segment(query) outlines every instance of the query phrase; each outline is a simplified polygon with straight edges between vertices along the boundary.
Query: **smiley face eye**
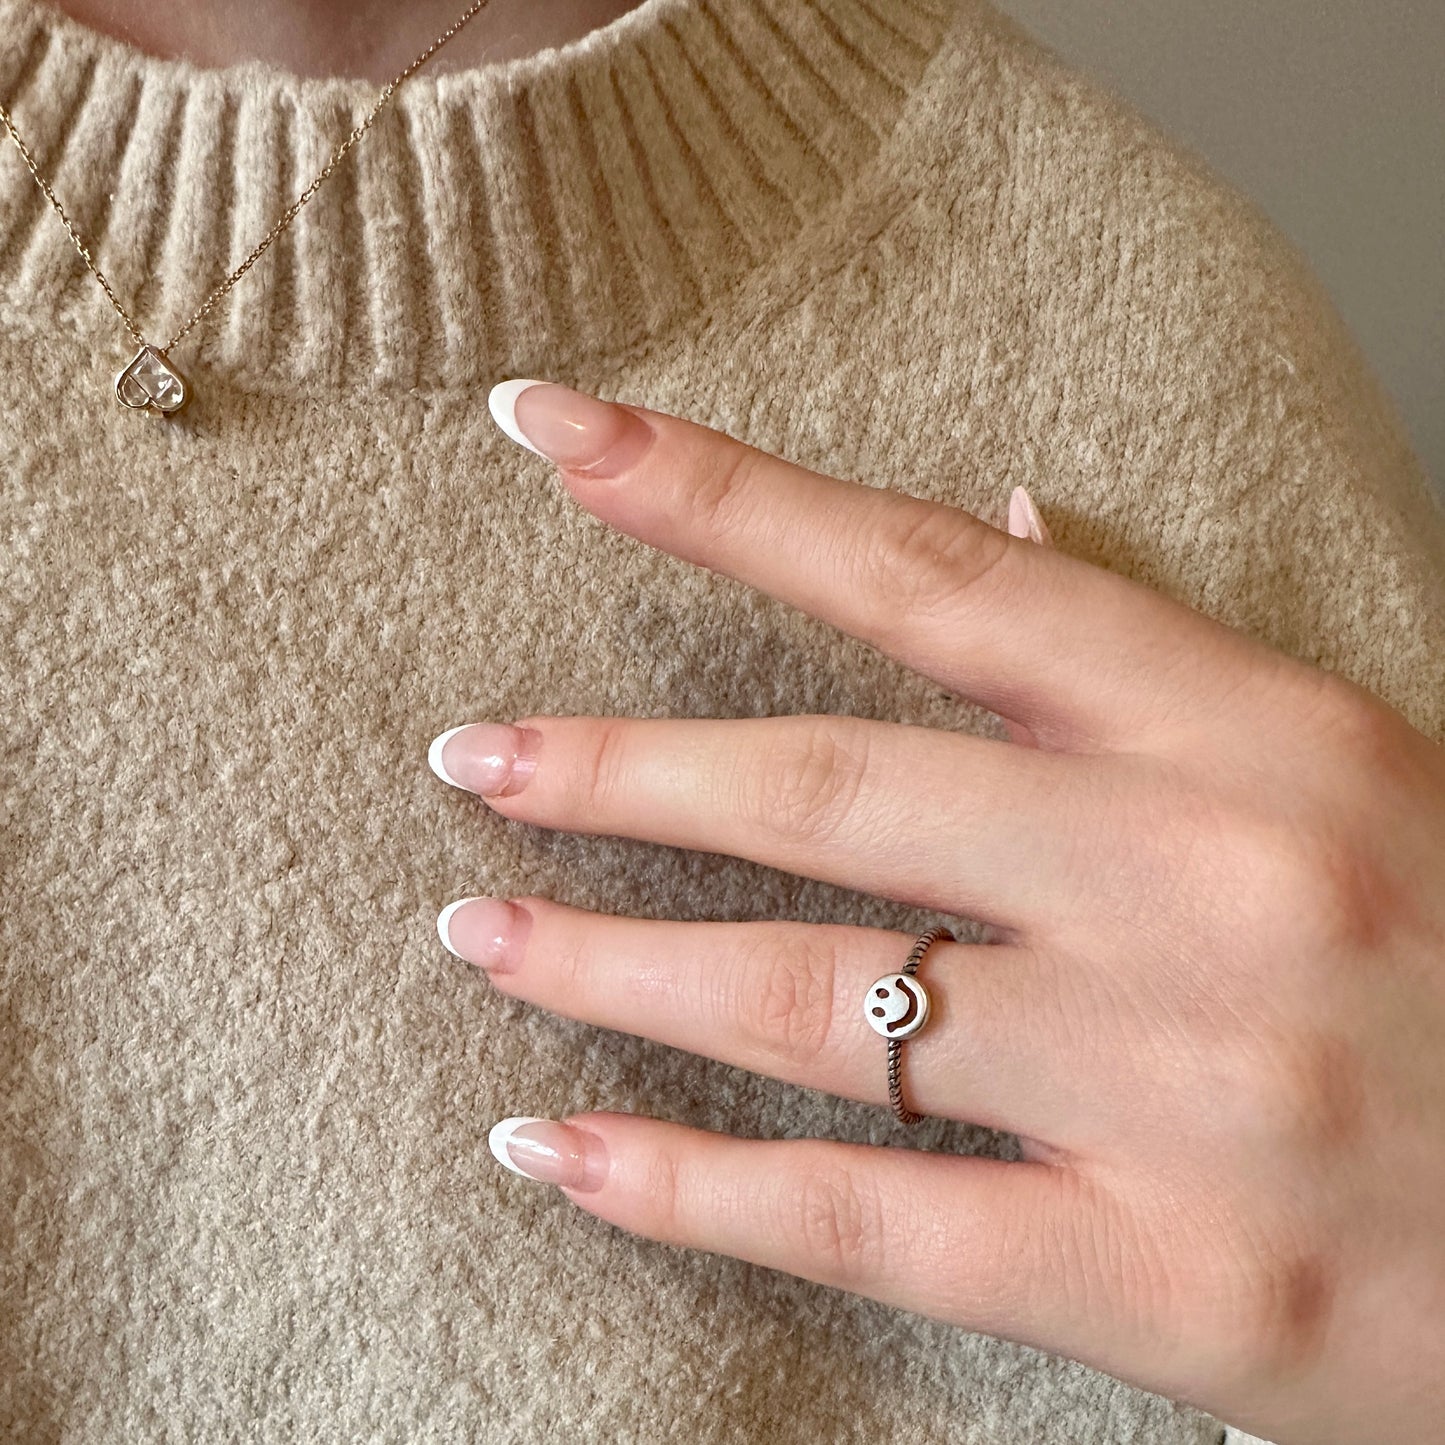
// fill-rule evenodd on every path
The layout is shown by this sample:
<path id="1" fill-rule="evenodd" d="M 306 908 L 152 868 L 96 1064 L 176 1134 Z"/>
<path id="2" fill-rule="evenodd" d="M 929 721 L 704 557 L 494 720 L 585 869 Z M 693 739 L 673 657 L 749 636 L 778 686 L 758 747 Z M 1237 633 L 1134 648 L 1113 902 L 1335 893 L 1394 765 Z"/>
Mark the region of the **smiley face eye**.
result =
<path id="1" fill-rule="evenodd" d="M 919 1030 L 926 1021 L 929 1009 L 927 990 L 910 975 L 896 974 L 875 979 L 860 1001 L 860 1009 L 867 1027 L 888 1040 L 909 1038 Z M 882 1001 L 881 1006 L 873 1002 L 875 998 Z"/>

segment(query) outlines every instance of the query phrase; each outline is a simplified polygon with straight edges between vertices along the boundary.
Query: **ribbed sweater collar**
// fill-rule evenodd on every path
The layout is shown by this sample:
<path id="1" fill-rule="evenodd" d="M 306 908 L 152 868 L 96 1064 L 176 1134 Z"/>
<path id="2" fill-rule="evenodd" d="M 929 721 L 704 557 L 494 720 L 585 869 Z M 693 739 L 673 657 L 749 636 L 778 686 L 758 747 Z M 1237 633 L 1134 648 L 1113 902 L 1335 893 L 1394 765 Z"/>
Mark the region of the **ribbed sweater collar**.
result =
<path id="1" fill-rule="evenodd" d="M 424 388 L 492 379 L 562 354 L 574 362 L 643 345 L 683 315 L 705 316 L 724 295 L 807 239 L 809 226 L 836 210 L 873 165 L 948 30 L 960 0 L 648 0 L 582 39 L 529 57 L 410 80 L 359 145 L 228 300 L 176 350 L 181 367 L 224 368 L 238 383 L 258 387 L 375 384 Z M 370 82 L 300 78 L 257 63 L 216 70 L 155 58 L 83 27 L 38 0 L 0 0 L 0 94 L 147 339 L 160 344 L 288 206 L 377 94 Z M 7 324 L 92 339 L 109 364 L 133 347 L 7 138 L 0 134 L 0 295 Z"/>

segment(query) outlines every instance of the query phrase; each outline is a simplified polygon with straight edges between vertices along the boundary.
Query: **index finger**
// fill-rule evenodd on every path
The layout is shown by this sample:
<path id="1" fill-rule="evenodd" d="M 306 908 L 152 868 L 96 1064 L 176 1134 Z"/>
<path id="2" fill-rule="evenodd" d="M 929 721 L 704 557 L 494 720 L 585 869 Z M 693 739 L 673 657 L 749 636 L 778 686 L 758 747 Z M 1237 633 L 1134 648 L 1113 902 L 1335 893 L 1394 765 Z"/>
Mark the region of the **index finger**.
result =
<path id="1" fill-rule="evenodd" d="M 689 420 L 635 406 L 606 402 L 553 383 L 514 378 L 494 386 L 488 401 L 495 419 L 512 438 L 556 463 L 569 493 L 598 518 L 650 544 L 746 583 L 841 628 L 936 681 L 1027 727 L 1040 742 L 1063 747 L 1129 747 L 1214 711 L 1224 694 L 1234 701 L 1262 658 L 1288 659 L 1156 591 L 1088 563 L 1010 536 L 957 507 L 880 486 L 822 475 Z"/>

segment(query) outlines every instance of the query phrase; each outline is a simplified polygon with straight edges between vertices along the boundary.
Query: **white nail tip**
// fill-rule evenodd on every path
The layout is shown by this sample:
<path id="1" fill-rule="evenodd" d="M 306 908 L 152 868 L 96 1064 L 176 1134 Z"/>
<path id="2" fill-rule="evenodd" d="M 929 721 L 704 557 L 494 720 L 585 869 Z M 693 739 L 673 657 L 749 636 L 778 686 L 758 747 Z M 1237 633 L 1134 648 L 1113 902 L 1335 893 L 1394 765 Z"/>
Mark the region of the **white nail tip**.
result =
<path id="1" fill-rule="evenodd" d="M 539 455 L 545 455 L 525 437 L 518 426 L 515 415 L 515 399 L 526 388 L 542 383 L 532 379 L 509 379 L 498 383 L 492 387 L 488 399 L 489 408 L 496 423 L 512 440 Z"/>
<path id="2" fill-rule="evenodd" d="M 451 953 L 459 958 L 464 958 L 451 942 L 449 934 L 450 920 L 455 911 L 465 903 L 472 901 L 472 898 L 461 898 L 450 903 L 443 908 L 439 914 L 436 921 L 437 930 L 442 943 Z"/>
<path id="3" fill-rule="evenodd" d="M 488 1143 L 491 1152 L 497 1161 L 513 1172 L 525 1178 L 532 1178 L 515 1164 L 507 1152 L 505 1146 L 512 1133 L 524 1125 L 544 1121 L 538 1116 L 513 1116 L 503 1119 L 494 1124 L 489 1132 Z"/>
<path id="4" fill-rule="evenodd" d="M 445 782 L 454 787 L 463 787 L 460 783 L 446 772 L 442 762 L 442 751 L 447 741 L 458 732 L 471 724 L 463 724 L 445 731 L 433 740 L 428 749 L 428 764 L 436 775 Z"/>

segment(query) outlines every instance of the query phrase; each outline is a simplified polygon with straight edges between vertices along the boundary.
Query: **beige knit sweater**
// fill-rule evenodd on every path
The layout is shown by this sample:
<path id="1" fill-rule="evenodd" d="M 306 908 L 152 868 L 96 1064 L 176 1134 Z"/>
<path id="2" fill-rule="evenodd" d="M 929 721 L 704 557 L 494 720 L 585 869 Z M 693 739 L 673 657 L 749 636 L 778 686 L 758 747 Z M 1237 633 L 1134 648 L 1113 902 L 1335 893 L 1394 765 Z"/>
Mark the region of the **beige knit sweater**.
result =
<path id="1" fill-rule="evenodd" d="M 1214 1442 L 1218 1423 L 1073 1364 L 725 1258 L 638 1240 L 495 1165 L 484 1135 L 500 1116 L 624 1108 L 750 1136 L 812 1134 L 899 1144 L 892 1116 L 508 1001 L 439 945 L 435 913 L 462 894 L 536 891 L 599 910 L 681 918 L 791 917 L 924 928 L 938 917 L 723 857 L 514 825 L 430 774 L 426 744 L 448 725 L 535 712 L 716 716 L 832 711 L 955 727 L 990 726 L 974 708 L 805 615 L 606 529 L 492 424 L 485 392 L 503 376 L 543 377 L 693 418 L 799 462 L 1002 516 L 1010 487 L 1027 483 L 1061 547 L 1131 574 L 1375 689 L 1436 737 L 1445 736 L 1445 535 L 1391 410 L 1297 256 L 1219 181 L 975 0 L 652 0 L 581 42 L 503 66 L 414 80 L 290 231 L 175 356 L 197 388 L 193 409 L 169 423 L 122 412 L 110 381 L 132 348 L 10 145 L 0 150 L 0 1262 L 0 1430 L 9 1441 L 891 1442 Z M 161 340 L 298 192 L 374 87 L 156 61 L 87 31 L 34 0 L 0 0 L 0 92 L 141 322 Z M 931 1120 L 908 1145 L 1007 1151 L 1009 1142 Z"/>

